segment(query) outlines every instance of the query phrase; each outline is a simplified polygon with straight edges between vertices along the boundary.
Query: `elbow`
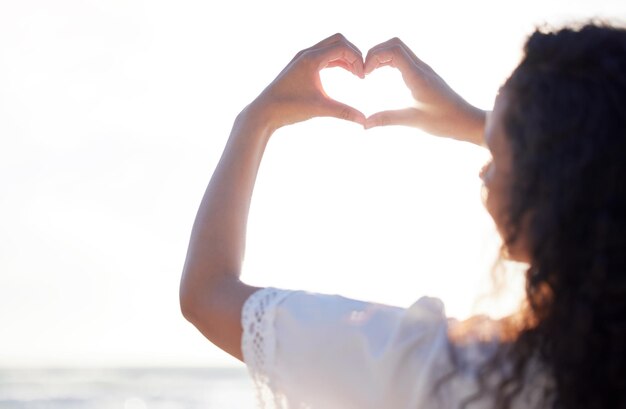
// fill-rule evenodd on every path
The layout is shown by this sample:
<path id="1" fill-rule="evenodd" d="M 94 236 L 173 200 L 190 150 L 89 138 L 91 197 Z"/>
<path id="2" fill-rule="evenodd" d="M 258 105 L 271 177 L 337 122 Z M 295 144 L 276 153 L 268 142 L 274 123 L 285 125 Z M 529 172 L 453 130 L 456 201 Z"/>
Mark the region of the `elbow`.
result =
<path id="1" fill-rule="evenodd" d="M 187 269 L 183 273 L 179 290 L 179 304 L 181 313 L 185 319 L 196 326 L 199 324 L 206 324 L 207 320 L 214 316 L 219 308 L 219 297 L 217 296 L 220 290 L 220 285 L 221 281 L 213 277 L 213 279 L 197 279 L 201 275 L 194 271 Z"/>
<path id="2" fill-rule="evenodd" d="M 211 311 L 206 304 L 206 302 L 204 302 L 191 292 L 181 291 L 179 296 L 180 310 L 183 317 L 187 321 L 200 330 L 200 326 L 206 325 L 211 316 Z"/>
<path id="3" fill-rule="evenodd" d="M 185 293 L 182 288 L 179 292 L 179 298 L 180 310 L 183 317 L 188 321 L 193 322 L 194 310 L 194 305 L 190 297 Z"/>
<path id="4" fill-rule="evenodd" d="M 223 321 L 228 320 L 239 323 L 242 308 L 245 301 L 256 288 L 241 283 L 235 274 L 211 274 L 209 279 L 200 280 L 194 279 L 199 276 L 194 271 L 186 270 L 181 281 L 179 291 L 179 303 L 181 312 L 184 318 L 195 326 L 211 339 L 207 334 L 220 327 Z"/>
<path id="5" fill-rule="evenodd" d="M 186 320 L 192 323 L 194 323 L 198 314 L 199 304 L 198 298 L 197 291 L 194 291 L 193 287 L 186 283 L 183 274 L 183 279 L 181 282 L 179 290 L 179 304 L 181 313 Z"/>

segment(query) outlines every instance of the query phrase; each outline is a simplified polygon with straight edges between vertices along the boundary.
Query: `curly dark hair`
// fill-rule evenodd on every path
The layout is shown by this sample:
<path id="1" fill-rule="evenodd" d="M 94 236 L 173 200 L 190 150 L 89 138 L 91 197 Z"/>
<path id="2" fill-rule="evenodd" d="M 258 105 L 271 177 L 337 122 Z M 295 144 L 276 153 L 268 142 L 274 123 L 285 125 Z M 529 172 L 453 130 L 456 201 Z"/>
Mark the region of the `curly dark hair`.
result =
<path id="1" fill-rule="evenodd" d="M 465 401 L 463 407 L 486 393 L 488 375 L 501 370 L 508 361 L 510 369 L 491 390 L 497 408 L 509 408 L 529 378 L 529 362 L 538 357 L 553 381 L 544 387 L 540 406 L 569 409 L 626 409 L 626 29 L 590 21 L 583 26 L 552 31 L 537 30 L 527 40 L 524 57 L 502 88 L 508 99 L 503 118 L 504 127 L 511 149 L 513 162 L 503 249 L 509 247 L 523 235 L 531 261 L 526 272 L 526 301 L 513 336 L 479 370 L 480 391 Z M 511 332 L 515 326 L 512 322 L 506 328 Z"/>

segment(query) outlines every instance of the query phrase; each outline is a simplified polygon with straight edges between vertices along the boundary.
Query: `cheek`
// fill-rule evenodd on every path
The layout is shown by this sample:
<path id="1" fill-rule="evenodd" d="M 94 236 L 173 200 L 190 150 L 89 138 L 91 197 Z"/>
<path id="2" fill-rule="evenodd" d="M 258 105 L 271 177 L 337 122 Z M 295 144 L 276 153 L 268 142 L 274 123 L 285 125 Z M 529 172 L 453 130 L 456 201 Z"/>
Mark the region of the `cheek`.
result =
<path id="1" fill-rule="evenodd" d="M 492 189 L 490 190 L 485 187 L 483 191 L 483 201 L 486 209 L 492 218 L 503 241 L 506 242 L 506 211 L 507 205 L 505 192 L 502 190 Z M 527 233 L 528 217 L 524 217 L 522 230 L 514 243 L 506 248 L 508 258 L 515 261 L 528 263 L 530 261 L 529 248 L 527 238 Z"/>
<path id="2" fill-rule="evenodd" d="M 483 191 L 482 193 L 484 206 L 492 218 L 501 236 L 504 232 L 504 212 L 505 210 L 503 201 L 502 192 L 497 189 L 486 187 L 488 186 L 483 186 Z"/>

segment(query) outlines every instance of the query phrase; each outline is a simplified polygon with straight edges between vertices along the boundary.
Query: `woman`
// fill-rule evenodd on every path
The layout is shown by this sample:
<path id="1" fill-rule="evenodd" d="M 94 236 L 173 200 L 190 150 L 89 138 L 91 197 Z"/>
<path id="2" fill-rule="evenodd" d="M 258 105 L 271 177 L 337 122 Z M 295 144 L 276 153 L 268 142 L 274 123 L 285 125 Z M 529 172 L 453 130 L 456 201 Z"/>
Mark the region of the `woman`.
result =
<path id="1" fill-rule="evenodd" d="M 568 408 L 626 408 L 626 30 L 591 24 L 580 28 L 546 33 L 537 31 L 528 39 L 523 60 L 503 86 L 489 115 L 467 103 L 397 38 L 371 48 L 363 62 L 361 52 L 339 33 L 298 54 L 263 92 L 238 115 L 223 154 L 202 201 L 193 230 L 180 290 L 182 313 L 214 344 L 246 363 L 263 392 L 271 392 L 275 406 L 293 408 L 543 407 Z M 463 323 L 446 319 L 439 300 L 423 297 L 407 310 L 332 296 L 254 287 L 240 283 L 247 216 L 256 174 L 268 139 L 277 128 L 319 116 L 330 116 L 357 122 L 367 128 L 383 125 L 410 125 L 428 132 L 488 146 L 493 158 L 480 173 L 487 193 L 485 203 L 503 238 L 503 257 L 528 263 L 526 278 L 526 307 L 516 315 L 497 321 L 471 319 Z M 322 90 L 318 70 L 337 65 L 361 77 L 386 64 L 398 69 L 416 101 L 415 108 L 377 113 L 368 118 L 357 110 L 328 98 Z"/>

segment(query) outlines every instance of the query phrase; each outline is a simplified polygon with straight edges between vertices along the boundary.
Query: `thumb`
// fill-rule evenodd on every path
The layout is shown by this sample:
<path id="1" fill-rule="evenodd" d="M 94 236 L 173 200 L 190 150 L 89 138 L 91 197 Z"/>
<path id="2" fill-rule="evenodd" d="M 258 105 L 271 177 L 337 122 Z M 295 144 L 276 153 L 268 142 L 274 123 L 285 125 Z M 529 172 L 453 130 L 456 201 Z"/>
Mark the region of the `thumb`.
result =
<path id="1" fill-rule="evenodd" d="M 365 124 L 365 129 L 368 129 L 379 126 L 398 125 L 411 126 L 415 126 L 415 123 L 419 121 L 420 112 L 414 108 L 405 108 L 407 109 L 383 111 L 373 114 L 366 119 Z"/>
<path id="2" fill-rule="evenodd" d="M 358 123 L 365 126 L 366 118 L 364 114 L 358 110 L 348 105 L 329 99 L 325 104 L 323 116 L 329 116 L 334 117 Z"/>

